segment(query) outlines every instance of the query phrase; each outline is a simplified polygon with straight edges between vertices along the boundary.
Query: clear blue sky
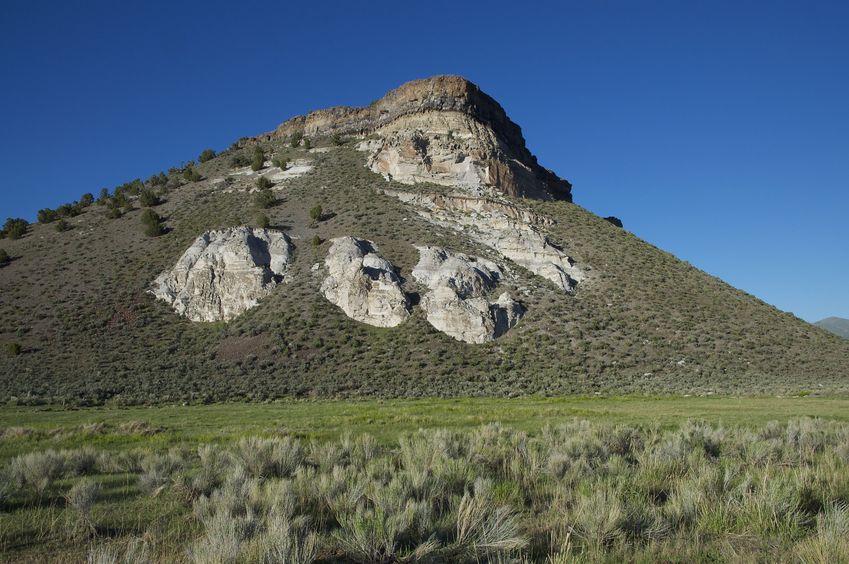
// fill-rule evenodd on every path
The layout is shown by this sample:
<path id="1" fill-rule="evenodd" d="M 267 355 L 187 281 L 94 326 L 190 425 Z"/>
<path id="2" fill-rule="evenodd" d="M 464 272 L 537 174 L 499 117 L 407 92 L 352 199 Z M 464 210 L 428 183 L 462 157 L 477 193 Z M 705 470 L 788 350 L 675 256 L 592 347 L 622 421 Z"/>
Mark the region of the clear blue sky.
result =
<path id="1" fill-rule="evenodd" d="M 849 2 L 716 1 L 524 2 L 286 2 L 49 2 L 4 0 L 0 6 L 0 163 L 3 171 L 0 216 L 35 217 L 35 211 L 191 160 L 205 147 L 223 149 L 238 137 L 266 131 L 292 115 L 337 104 L 362 105 L 410 79 L 445 73 L 463 74 L 498 99 L 523 130 L 529 146 L 543 164 L 573 182 L 575 202 L 599 214 L 618 216 L 638 236 L 773 304 L 811 321 L 829 315 L 849 316 L 849 50 Z"/>

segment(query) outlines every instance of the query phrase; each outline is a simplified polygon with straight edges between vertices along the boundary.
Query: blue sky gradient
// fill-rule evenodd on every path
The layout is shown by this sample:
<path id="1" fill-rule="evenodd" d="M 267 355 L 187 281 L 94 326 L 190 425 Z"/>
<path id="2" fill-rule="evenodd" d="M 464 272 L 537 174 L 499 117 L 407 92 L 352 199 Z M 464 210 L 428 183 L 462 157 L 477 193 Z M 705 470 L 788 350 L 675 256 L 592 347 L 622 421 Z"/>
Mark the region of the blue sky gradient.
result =
<path id="1" fill-rule="evenodd" d="M 849 2 L 480 2 L 259 3 L 243 2 L 48 2 L 5 0 L 0 7 L 0 65 L 4 85 L 0 90 L 0 163 L 3 169 L 1 215 L 34 218 L 36 211 L 192 160 L 206 146 L 221 150 L 239 137 L 268 131 L 290 116 L 333 105 L 363 105 L 408 80 L 438 74 L 462 74 L 498 100 L 523 130 L 529 146 L 543 164 L 574 183 L 574 201 L 600 215 L 617 215 L 634 234 L 779 307 L 812 321 L 832 314 L 849 318 L 849 69 Z"/>

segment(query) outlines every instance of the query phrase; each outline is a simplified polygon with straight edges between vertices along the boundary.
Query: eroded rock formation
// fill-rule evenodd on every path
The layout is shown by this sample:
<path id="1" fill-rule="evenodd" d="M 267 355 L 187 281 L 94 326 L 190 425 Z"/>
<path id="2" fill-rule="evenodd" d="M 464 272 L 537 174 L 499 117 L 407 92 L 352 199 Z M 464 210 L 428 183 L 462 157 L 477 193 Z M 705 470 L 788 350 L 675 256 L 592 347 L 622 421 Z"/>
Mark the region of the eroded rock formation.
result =
<path id="1" fill-rule="evenodd" d="M 523 306 L 511 299 L 508 293 L 502 293 L 496 302 L 490 302 L 485 295 L 494 289 L 503 275 L 501 269 L 493 262 L 437 247 L 417 247 L 421 258 L 411 274 L 416 280 L 430 289 L 421 300 L 421 306 L 424 310 L 428 321 L 433 327 L 458 340 L 470 343 L 485 343 L 499 337 L 515 326 L 524 313 Z"/>
<path id="2" fill-rule="evenodd" d="M 519 126 L 512 122 L 498 103 L 472 83 L 458 76 L 436 76 L 406 83 L 365 108 L 335 107 L 292 118 L 261 139 L 288 137 L 299 132 L 311 137 L 338 134 L 371 137 L 360 148 L 369 152 L 368 163 L 373 170 L 403 183 L 431 182 L 453 186 L 475 194 L 491 192 L 545 199 L 571 200 L 571 185 L 540 165 L 527 148 Z"/>
<path id="3" fill-rule="evenodd" d="M 292 244 L 285 234 L 278 231 L 245 227 L 237 227 L 224 230 L 205 232 L 187 249 L 173 268 L 162 273 L 155 279 L 149 292 L 172 306 L 177 313 L 195 321 L 228 321 L 257 305 L 283 278 L 291 258 Z"/>
<path id="4" fill-rule="evenodd" d="M 394 327 L 406 320 L 409 315 L 409 302 L 401 287 L 401 282 L 392 264 L 382 257 L 373 242 L 347 236 L 333 239 L 325 261 L 328 273 L 321 287 L 321 291 L 328 300 L 338 306 L 351 318 L 361 322 L 380 327 Z"/>
<path id="5" fill-rule="evenodd" d="M 548 224 L 550 220 L 514 205 L 486 199 L 415 193 L 387 190 L 386 192 L 413 206 L 421 216 L 430 222 L 462 232 L 479 243 L 491 248 L 512 261 L 549 280 L 565 291 L 572 292 L 585 275 L 572 258 L 552 243 L 536 226 Z"/>

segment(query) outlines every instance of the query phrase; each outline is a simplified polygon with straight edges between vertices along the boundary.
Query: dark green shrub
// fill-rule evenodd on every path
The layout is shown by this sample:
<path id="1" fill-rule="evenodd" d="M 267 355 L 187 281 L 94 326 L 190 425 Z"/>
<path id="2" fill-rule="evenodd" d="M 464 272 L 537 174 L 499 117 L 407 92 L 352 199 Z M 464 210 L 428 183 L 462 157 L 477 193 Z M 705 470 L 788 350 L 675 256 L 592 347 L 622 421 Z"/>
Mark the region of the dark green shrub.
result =
<path id="1" fill-rule="evenodd" d="M 151 237 L 157 237 L 165 233 L 163 225 L 159 223 L 153 223 L 149 224 L 145 224 L 143 227 L 143 231 L 146 236 Z"/>
<path id="2" fill-rule="evenodd" d="M 269 188 L 265 188 L 256 193 L 254 200 L 257 207 L 262 209 L 266 209 L 270 208 L 274 206 L 276 202 L 273 192 Z"/>
<path id="3" fill-rule="evenodd" d="M 159 186 L 167 184 L 168 178 L 163 171 L 157 175 L 153 175 L 148 179 L 147 184 L 154 186 Z"/>
<path id="4" fill-rule="evenodd" d="M 188 165 L 183 172 L 183 177 L 190 182 L 197 182 L 201 180 L 202 176 L 196 171 L 194 169 L 192 165 Z"/>
<path id="5" fill-rule="evenodd" d="M 46 208 L 38 211 L 37 214 L 37 219 L 38 223 L 44 224 L 52 222 L 56 220 L 59 216 L 56 210 Z"/>
<path id="6" fill-rule="evenodd" d="M 81 209 L 75 204 L 63 204 L 56 210 L 60 218 L 61 217 L 75 217 L 81 213 Z"/>
<path id="7" fill-rule="evenodd" d="M 339 146 L 343 145 L 345 141 L 343 137 L 338 133 L 333 133 L 331 137 L 331 141 L 334 145 Z"/>
<path id="8" fill-rule="evenodd" d="M 11 260 L 10 256 L 9 255 L 5 249 L 0 248 L 0 266 L 4 266 L 8 264 Z"/>
<path id="9" fill-rule="evenodd" d="M 19 239 L 24 236 L 30 223 L 26 220 L 21 218 L 7 218 L 7 219 L 0 233 L 1 235 L 10 239 Z"/>
<path id="10" fill-rule="evenodd" d="M 272 188 L 273 184 L 267 177 L 261 176 L 256 180 L 256 186 L 261 190 Z"/>
<path id="11" fill-rule="evenodd" d="M 137 178 L 132 181 L 123 184 L 115 188 L 114 192 L 117 196 L 117 194 L 122 194 L 132 196 L 136 196 L 143 189 L 144 185 L 140 179 Z"/>
<path id="12" fill-rule="evenodd" d="M 265 156 L 264 152 L 260 146 L 255 147 L 253 160 L 251 164 L 252 171 L 257 171 L 261 170 L 264 166 Z"/>
<path id="13" fill-rule="evenodd" d="M 78 204 L 80 207 L 85 208 L 90 206 L 94 203 L 94 198 L 93 194 L 89 193 L 84 193 L 81 197 Z"/>
<path id="14" fill-rule="evenodd" d="M 305 138 L 303 141 L 303 145 L 305 150 L 310 150 L 311 148 L 311 142 L 309 138 Z"/>
<path id="15" fill-rule="evenodd" d="M 293 133 L 290 139 L 290 143 L 293 148 L 300 146 L 301 142 L 303 138 L 303 133 L 301 132 L 297 132 Z"/>
<path id="16" fill-rule="evenodd" d="M 55 230 L 58 232 L 62 232 L 67 231 L 71 229 L 71 225 L 63 218 L 62 217 L 55 225 Z"/>
<path id="17" fill-rule="evenodd" d="M 209 161 L 215 158 L 216 154 L 214 150 L 210 149 L 205 149 L 200 155 L 198 159 L 200 163 L 204 163 Z"/>
<path id="18" fill-rule="evenodd" d="M 141 191 L 139 197 L 139 201 L 142 206 L 147 207 L 157 206 L 161 203 L 160 199 L 151 189 L 145 189 Z"/>
<path id="19" fill-rule="evenodd" d="M 123 213 L 120 207 L 114 206 L 110 206 L 105 214 L 108 219 L 117 219 L 122 217 Z"/>
<path id="20" fill-rule="evenodd" d="M 128 199 L 123 192 L 116 192 L 112 198 L 110 204 L 114 207 L 122 207 L 120 208 L 126 207 L 129 203 Z"/>
<path id="21" fill-rule="evenodd" d="M 110 198 L 109 194 L 109 190 L 106 188 L 101 188 L 97 201 L 97 205 L 103 205 L 107 204 Z"/>
<path id="22" fill-rule="evenodd" d="M 248 157 L 243 154 L 233 156 L 230 162 L 231 168 L 238 168 L 245 167 L 251 165 L 251 161 Z"/>
<path id="23" fill-rule="evenodd" d="M 7 356 L 19 356 L 22 352 L 22 348 L 20 344 L 16 342 L 10 342 L 5 345 Z"/>
<path id="24" fill-rule="evenodd" d="M 165 232 L 162 219 L 156 212 L 149 208 L 147 208 L 142 213 L 140 219 L 145 235 L 151 237 L 155 237 L 161 235 Z"/>
<path id="25" fill-rule="evenodd" d="M 284 158 L 274 158 L 272 162 L 272 164 L 276 167 L 280 168 L 281 170 L 285 170 L 288 166 L 288 161 Z"/>
<path id="26" fill-rule="evenodd" d="M 160 216 L 153 210 L 148 208 L 143 211 L 140 217 L 140 221 L 144 224 L 149 224 L 160 223 L 162 220 Z"/>
<path id="27" fill-rule="evenodd" d="M 270 221 L 269 217 L 265 214 L 259 214 L 256 219 L 256 227 L 264 229 L 270 227 Z"/>
<path id="28" fill-rule="evenodd" d="M 323 241 L 321 237 L 317 234 L 315 234 L 312 239 L 312 246 L 317 247 L 321 245 Z"/>
<path id="29" fill-rule="evenodd" d="M 317 205 L 311 208 L 309 212 L 311 220 L 316 223 L 322 220 L 323 214 L 323 210 L 321 205 Z"/>

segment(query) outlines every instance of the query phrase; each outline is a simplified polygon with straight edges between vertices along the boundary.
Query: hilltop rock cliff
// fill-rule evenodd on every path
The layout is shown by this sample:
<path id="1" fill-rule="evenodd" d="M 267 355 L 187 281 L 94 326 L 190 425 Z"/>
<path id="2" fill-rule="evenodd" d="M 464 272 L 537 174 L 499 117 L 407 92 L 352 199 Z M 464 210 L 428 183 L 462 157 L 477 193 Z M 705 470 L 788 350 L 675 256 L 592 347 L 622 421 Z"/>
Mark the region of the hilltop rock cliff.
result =
<path id="1" fill-rule="evenodd" d="M 388 178 L 407 184 L 429 182 L 456 187 L 475 194 L 496 193 L 533 198 L 571 200 L 571 184 L 540 165 L 527 148 L 519 126 L 512 122 L 498 103 L 466 79 L 456 76 L 437 76 L 406 83 L 364 108 L 340 107 L 317 111 L 290 119 L 259 139 L 270 140 L 300 134 L 313 137 L 337 134 L 369 137 L 368 141 L 361 144 L 360 149 L 368 152 L 368 167 Z"/>

